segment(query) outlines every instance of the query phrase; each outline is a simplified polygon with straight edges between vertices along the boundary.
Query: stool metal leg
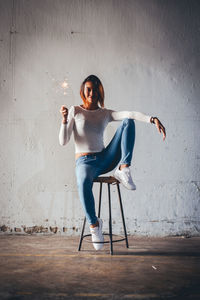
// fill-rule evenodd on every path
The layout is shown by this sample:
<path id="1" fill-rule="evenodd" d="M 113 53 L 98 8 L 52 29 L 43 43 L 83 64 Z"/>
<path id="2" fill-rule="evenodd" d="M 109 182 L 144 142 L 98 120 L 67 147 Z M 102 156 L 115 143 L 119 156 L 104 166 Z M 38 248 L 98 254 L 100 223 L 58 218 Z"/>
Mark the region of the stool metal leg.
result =
<path id="1" fill-rule="evenodd" d="M 126 245 L 127 248 L 129 248 L 128 242 L 128 238 L 127 235 L 125 222 L 123 210 L 123 207 L 121 199 L 121 195 L 120 190 L 119 183 L 117 183 L 118 194 L 120 205 L 121 212 L 123 224 L 125 237 Z"/>
<path id="2" fill-rule="evenodd" d="M 98 214 L 98 218 L 100 218 L 101 204 L 102 188 L 102 182 L 100 182 L 100 186 L 99 197 L 99 203 Z"/>
<path id="3" fill-rule="evenodd" d="M 110 243 L 110 254 L 113 255 L 113 249 L 112 234 L 112 223 L 111 208 L 111 202 L 110 189 L 110 185 L 108 182 L 108 190 L 109 206 L 109 227 Z"/>
<path id="4" fill-rule="evenodd" d="M 84 219 L 82 230 L 79 244 L 78 251 L 82 250 L 81 249 L 82 242 L 83 240 L 83 236 L 85 228 L 86 220 L 86 216 Z"/>

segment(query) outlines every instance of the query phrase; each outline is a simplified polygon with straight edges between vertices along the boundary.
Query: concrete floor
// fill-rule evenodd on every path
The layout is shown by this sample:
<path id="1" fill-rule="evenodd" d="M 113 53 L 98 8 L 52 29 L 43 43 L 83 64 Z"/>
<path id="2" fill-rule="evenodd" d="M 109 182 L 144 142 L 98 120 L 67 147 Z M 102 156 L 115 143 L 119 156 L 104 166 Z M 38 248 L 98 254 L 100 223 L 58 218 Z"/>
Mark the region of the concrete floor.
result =
<path id="1" fill-rule="evenodd" d="M 114 256 L 109 255 L 109 245 L 105 244 L 104 249 L 98 252 L 94 251 L 92 245 L 84 240 L 82 252 L 77 252 L 78 242 L 78 237 L 67 237 L 55 235 L 0 235 L 0 299 L 106 299 L 182 299 L 200 299 L 200 238 L 183 238 L 179 237 L 157 238 L 147 238 L 129 237 L 130 249 L 125 248 L 125 242 L 114 243 Z"/>

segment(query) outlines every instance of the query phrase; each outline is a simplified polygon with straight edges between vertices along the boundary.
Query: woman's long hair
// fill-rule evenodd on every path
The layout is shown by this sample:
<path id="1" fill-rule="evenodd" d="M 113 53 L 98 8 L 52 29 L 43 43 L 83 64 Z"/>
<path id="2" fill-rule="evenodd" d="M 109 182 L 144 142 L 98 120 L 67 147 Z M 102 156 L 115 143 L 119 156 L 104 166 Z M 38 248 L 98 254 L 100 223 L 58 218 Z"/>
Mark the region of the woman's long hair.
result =
<path id="1" fill-rule="evenodd" d="M 82 83 L 80 89 L 80 95 L 84 103 L 85 104 L 86 104 L 86 100 L 84 94 L 84 87 L 86 82 L 92 82 L 95 90 L 97 93 L 98 102 L 96 103 L 99 103 L 101 107 L 104 107 L 104 89 L 102 84 L 100 80 L 97 76 L 93 75 L 89 75 Z"/>

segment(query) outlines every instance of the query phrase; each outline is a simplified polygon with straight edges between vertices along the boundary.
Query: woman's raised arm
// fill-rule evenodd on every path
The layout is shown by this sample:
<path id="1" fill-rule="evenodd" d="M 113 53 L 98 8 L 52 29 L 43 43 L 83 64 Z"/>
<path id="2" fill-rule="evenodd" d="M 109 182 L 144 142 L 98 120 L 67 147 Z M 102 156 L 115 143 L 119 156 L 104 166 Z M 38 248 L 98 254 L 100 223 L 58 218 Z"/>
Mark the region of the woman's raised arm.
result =
<path id="1" fill-rule="evenodd" d="M 165 140 L 166 136 L 166 131 L 164 127 L 157 117 L 152 117 L 141 112 L 133 111 L 116 111 L 108 109 L 109 117 L 110 121 L 115 121 L 122 120 L 125 118 L 129 118 L 140 121 L 150 123 L 154 123 L 158 129 L 159 133 L 163 133 L 163 141 Z"/>

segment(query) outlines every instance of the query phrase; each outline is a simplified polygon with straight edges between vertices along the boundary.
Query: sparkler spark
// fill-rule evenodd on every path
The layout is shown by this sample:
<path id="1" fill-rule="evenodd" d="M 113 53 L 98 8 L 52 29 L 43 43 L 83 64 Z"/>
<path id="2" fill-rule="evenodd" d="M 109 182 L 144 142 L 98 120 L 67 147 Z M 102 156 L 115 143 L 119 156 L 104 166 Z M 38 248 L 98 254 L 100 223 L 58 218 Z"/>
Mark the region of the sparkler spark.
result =
<path id="1" fill-rule="evenodd" d="M 64 90 L 68 88 L 69 86 L 69 85 L 66 79 L 65 78 L 64 82 L 62 82 L 61 86 Z"/>

